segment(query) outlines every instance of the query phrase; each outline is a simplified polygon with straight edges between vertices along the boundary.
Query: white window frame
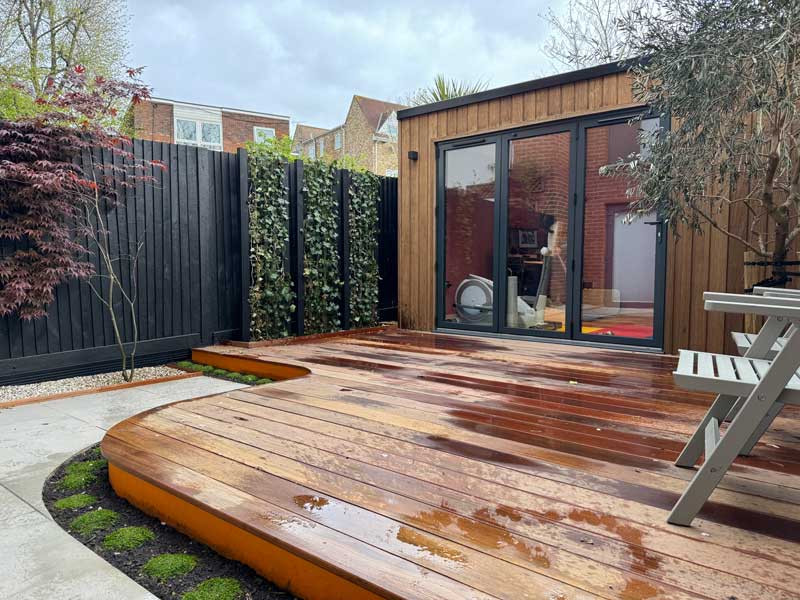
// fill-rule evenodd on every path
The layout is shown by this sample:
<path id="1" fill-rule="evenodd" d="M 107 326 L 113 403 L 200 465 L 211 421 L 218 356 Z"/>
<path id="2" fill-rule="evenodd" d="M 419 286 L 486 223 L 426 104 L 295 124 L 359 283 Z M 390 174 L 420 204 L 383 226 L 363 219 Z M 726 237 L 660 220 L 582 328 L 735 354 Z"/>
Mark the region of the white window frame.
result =
<path id="1" fill-rule="evenodd" d="M 324 156 L 325 148 L 325 140 L 326 139 L 322 138 L 319 141 L 319 157 L 323 157 Z"/>
<path id="2" fill-rule="evenodd" d="M 258 133 L 263 131 L 264 132 L 271 132 L 265 137 L 268 139 L 276 137 L 276 132 L 275 128 L 271 127 L 259 126 L 253 126 L 253 140 L 257 142 L 259 141 L 258 137 Z"/>
<path id="3" fill-rule="evenodd" d="M 343 136 L 343 132 L 344 131 L 340 130 L 334 133 L 334 149 L 337 150 L 342 148 Z"/>
<path id="4" fill-rule="evenodd" d="M 173 127 L 175 143 L 178 144 L 194 146 L 206 148 L 212 150 L 223 151 L 224 136 L 222 123 L 216 121 L 195 119 L 183 117 L 174 117 Z M 202 124 L 215 125 L 219 127 L 220 135 L 220 143 L 210 143 L 202 141 Z M 190 140 L 178 138 L 178 120 L 189 122 L 194 120 L 196 140 Z"/>
<path id="5" fill-rule="evenodd" d="M 311 141 L 307 148 L 307 153 L 310 158 L 314 159 L 316 158 L 316 154 L 315 141 Z"/>

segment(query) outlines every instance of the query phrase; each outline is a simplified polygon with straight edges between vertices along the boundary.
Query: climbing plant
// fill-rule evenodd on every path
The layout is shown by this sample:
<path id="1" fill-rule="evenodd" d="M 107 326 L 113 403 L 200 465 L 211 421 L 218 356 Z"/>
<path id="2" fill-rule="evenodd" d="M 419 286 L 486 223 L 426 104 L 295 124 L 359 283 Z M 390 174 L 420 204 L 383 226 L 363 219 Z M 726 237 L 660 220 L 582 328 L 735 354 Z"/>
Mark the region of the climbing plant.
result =
<path id="1" fill-rule="evenodd" d="M 349 193 L 350 198 L 349 219 L 350 250 L 349 261 L 350 291 L 350 316 L 353 327 L 365 327 L 378 324 L 378 293 L 379 275 L 376 254 L 378 223 L 378 203 L 380 199 L 379 191 L 380 181 L 376 175 L 368 171 L 352 172 Z"/>
<path id="2" fill-rule="evenodd" d="M 340 328 L 339 306 L 342 283 L 339 272 L 338 231 L 338 207 L 334 191 L 336 166 L 316 159 L 304 162 L 304 175 L 303 196 L 305 213 L 304 224 L 304 277 L 305 301 L 304 324 L 306 333 L 311 334 L 335 331 Z"/>
<path id="3" fill-rule="evenodd" d="M 250 187 L 248 202 L 249 213 L 251 278 L 249 296 L 251 312 L 251 338 L 255 340 L 268 339 L 288 336 L 291 317 L 295 309 L 291 278 L 287 271 L 285 253 L 289 237 L 289 210 L 288 187 L 285 181 L 285 161 L 278 152 L 266 145 L 253 144 L 248 147 L 248 156 Z"/>

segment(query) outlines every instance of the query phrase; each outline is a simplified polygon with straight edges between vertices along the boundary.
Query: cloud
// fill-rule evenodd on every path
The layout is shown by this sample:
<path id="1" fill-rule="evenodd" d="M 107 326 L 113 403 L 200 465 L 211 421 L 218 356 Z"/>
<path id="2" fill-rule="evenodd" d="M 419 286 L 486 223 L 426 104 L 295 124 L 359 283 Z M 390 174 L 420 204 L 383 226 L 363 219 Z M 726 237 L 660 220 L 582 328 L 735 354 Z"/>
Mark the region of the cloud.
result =
<path id="1" fill-rule="evenodd" d="M 457 79 L 487 79 L 493 87 L 527 80 L 552 72 L 552 67 L 540 51 L 547 29 L 539 14 L 546 10 L 548 2 L 473 2 L 408 0 L 403 3 L 302 0 L 253 1 L 237 0 L 130 0 L 129 7 L 132 14 L 130 64 L 146 66 L 145 77 L 157 96 L 290 115 L 293 120 L 331 128 L 343 120 L 353 93 L 392 101 L 430 82 L 440 72 Z"/>

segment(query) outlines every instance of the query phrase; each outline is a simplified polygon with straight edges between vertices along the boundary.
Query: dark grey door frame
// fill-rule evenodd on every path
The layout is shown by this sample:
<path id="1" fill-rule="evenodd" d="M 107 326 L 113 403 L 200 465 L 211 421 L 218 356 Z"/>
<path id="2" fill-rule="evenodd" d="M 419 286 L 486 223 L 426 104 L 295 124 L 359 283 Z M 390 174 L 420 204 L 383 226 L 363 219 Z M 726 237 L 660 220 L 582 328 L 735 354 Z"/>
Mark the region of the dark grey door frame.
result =
<path id="1" fill-rule="evenodd" d="M 667 234 L 666 224 L 659 219 L 654 288 L 654 338 L 646 339 L 583 334 L 580 329 L 583 253 L 583 230 L 585 210 L 586 129 L 626 122 L 640 115 L 650 116 L 646 109 L 613 111 L 589 117 L 566 119 L 540 125 L 528 126 L 486 135 L 471 136 L 436 144 L 437 175 L 436 194 L 436 328 L 473 331 L 485 333 L 510 334 L 535 338 L 551 338 L 649 348 L 663 348 Z M 509 150 L 511 140 L 569 131 L 571 135 L 569 188 L 568 265 L 570 273 L 567 279 L 567 296 L 565 332 L 526 330 L 507 327 L 503 324 L 507 292 L 505 281 L 508 240 L 507 235 Z M 445 321 L 444 292 L 445 250 L 444 153 L 449 150 L 489 144 L 494 142 L 497 169 L 495 183 L 493 279 L 495 283 L 493 297 L 493 321 L 491 326 L 475 326 Z M 669 127 L 669 117 L 661 117 L 662 126 Z"/>

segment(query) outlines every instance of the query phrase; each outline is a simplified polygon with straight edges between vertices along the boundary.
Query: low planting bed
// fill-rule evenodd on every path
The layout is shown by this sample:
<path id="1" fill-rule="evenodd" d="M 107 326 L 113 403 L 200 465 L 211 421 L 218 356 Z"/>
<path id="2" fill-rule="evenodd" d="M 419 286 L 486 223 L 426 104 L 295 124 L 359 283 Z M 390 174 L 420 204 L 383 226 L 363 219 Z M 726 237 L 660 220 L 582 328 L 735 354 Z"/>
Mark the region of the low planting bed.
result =
<path id="1" fill-rule="evenodd" d="M 208 376 L 215 377 L 249 385 L 259 385 L 271 383 L 272 379 L 256 376 L 258 375 L 237 372 L 215 367 L 211 365 L 197 363 L 190 361 L 180 361 L 174 365 L 180 369 L 190 372 L 199 372 Z"/>
<path id="2" fill-rule="evenodd" d="M 245 565 L 228 559 L 140 511 L 115 494 L 109 483 L 107 462 L 102 458 L 98 445 L 78 454 L 55 470 L 44 484 L 43 497 L 45 504 L 55 520 L 76 539 L 132 578 L 161 599 L 200 600 L 294 600 L 292 595 L 277 588 Z"/>

